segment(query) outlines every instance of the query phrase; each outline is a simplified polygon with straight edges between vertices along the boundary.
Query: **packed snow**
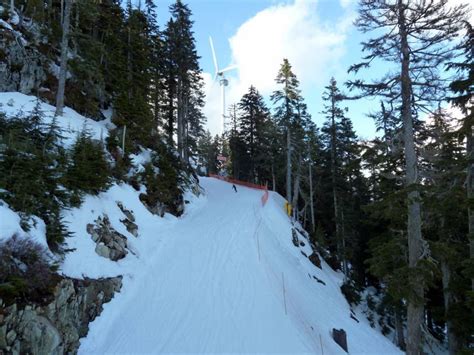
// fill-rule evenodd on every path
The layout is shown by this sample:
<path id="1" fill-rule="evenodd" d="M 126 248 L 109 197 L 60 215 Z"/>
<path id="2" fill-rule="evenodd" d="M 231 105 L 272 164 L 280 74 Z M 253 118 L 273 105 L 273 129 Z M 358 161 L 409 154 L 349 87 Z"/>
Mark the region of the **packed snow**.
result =
<path id="1" fill-rule="evenodd" d="M 291 240 L 291 222 L 283 211 L 284 198 L 272 192 L 266 206 L 261 205 L 261 191 L 239 186 L 236 194 L 229 183 L 210 178 L 200 178 L 206 194 L 198 198 L 187 195 L 188 204 L 184 215 L 178 219 L 167 214 L 164 219 L 151 214 L 138 199 L 139 192 L 127 185 L 117 185 L 96 197 L 88 197 L 81 207 L 67 212 L 65 218 L 75 235 L 68 239 L 68 247 L 77 249 L 67 255 L 61 272 L 74 277 L 97 277 L 123 275 L 123 288 L 104 308 L 103 312 L 91 325 L 87 337 L 81 340 L 79 354 L 128 353 L 308 353 L 341 354 L 346 353 L 331 339 L 332 328 L 343 329 L 347 332 L 349 352 L 353 354 L 397 354 L 401 353 L 387 338 L 369 326 L 368 321 L 358 314 L 358 322 L 350 317 L 350 307 L 339 290 L 343 278 L 322 261 L 323 269 L 318 269 L 302 253 L 311 254 L 307 241 L 303 247 L 295 247 Z M 99 256 L 94 252 L 94 245 L 85 227 L 103 213 L 107 213 L 114 228 L 127 237 L 131 252 L 124 259 L 114 262 Z M 125 216 L 117 206 L 117 200 L 134 212 L 139 229 L 138 239 L 130 235 L 120 221 Z M 325 285 L 317 281 L 313 276 L 323 281 Z"/>

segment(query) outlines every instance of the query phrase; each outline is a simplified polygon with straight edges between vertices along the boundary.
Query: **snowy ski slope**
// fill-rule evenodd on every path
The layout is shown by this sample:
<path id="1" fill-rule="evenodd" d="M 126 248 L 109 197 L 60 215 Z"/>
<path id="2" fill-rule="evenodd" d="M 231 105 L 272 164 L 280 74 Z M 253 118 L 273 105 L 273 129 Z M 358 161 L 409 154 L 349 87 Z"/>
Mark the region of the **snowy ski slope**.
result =
<path id="1" fill-rule="evenodd" d="M 342 277 L 323 262 L 323 270 L 316 268 L 300 251 L 310 254 L 309 246 L 297 248 L 291 243 L 291 225 L 283 210 L 283 197 L 271 192 L 267 205 L 262 208 L 260 200 L 262 191 L 239 187 L 236 194 L 228 183 L 210 178 L 202 178 L 201 183 L 207 195 L 192 202 L 186 214 L 178 219 L 160 219 L 141 210 L 131 188 L 116 194 L 133 205 L 142 232 L 134 244 L 136 257 L 130 255 L 116 265 L 124 275 L 124 288 L 104 309 L 103 313 L 91 324 L 88 336 L 81 341 L 80 354 L 126 353 L 288 353 L 344 354 L 343 350 L 330 337 L 331 328 L 344 328 L 347 333 L 350 354 L 396 354 L 401 353 L 389 340 L 370 327 L 362 315 L 358 315 L 359 323 L 350 318 L 350 309 L 339 289 Z M 65 260 L 65 270 L 80 272 L 79 250 Z M 87 200 L 82 210 L 71 211 L 71 217 L 77 216 L 95 204 Z M 91 266 L 82 265 L 87 274 L 100 274 L 99 270 L 91 273 Z M 317 282 L 312 275 L 324 281 L 326 285 Z"/>
<path id="2" fill-rule="evenodd" d="M 316 268 L 301 252 L 311 255 L 309 245 L 297 248 L 291 243 L 291 223 L 283 211 L 284 199 L 272 192 L 265 208 L 259 202 L 263 191 L 240 187 L 236 194 L 228 183 L 210 178 L 201 178 L 206 195 L 199 198 L 187 194 L 186 199 L 191 201 L 181 219 L 166 214 L 164 219 L 151 214 L 139 200 L 140 192 L 125 184 L 115 184 L 107 191 L 95 196 L 87 196 L 81 207 L 63 211 L 63 217 L 74 237 L 67 238 L 67 247 L 75 250 L 66 254 L 60 272 L 73 277 L 99 277 L 123 275 L 123 288 L 111 302 L 105 305 L 103 314 L 91 324 L 88 336 L 81 340 L 80 354 L 126 353 L 296 353 L 337 354 L 345 352 L 329 336 L 333 327 L 346 329 L 350 354 L 390 354 L 401 353 L 389 340 L 370 327 L 362 315 L 358 314 L 359 323 L 350 318 L 350 308 L 340 291 L 341 276 L 323 262 L 323 270 Z M 95 244 L 86 231 L 86 225 L 106 213 L 114 229 L 127 237 L 130 254 L 115 263 L 98 255 L 94 252 Z M 87 128 L 95 139 L 105 139 L 111 120 L 95 122 L 66 107 L 64 115 L 56 119 L 63 132 L 66 146 L 72 144 L 81 130 Z M 26 233 L 20 226 L 20 217 L 3 202 L 0 206 L 0 234 L 10 235 L 17 232 L 46 245 L 44 223 L 35 216 L 36 226 Z M 32 111 L 37 102 L 34 97 L 16 93 L 0 93 L 0 110 L 11 116 Z M 139 238 L 134 238 L 120 221 L 125 216 L 117 205 L 118 201 L 134 213 L 139 230 Z M 54 107 L 40 102 L 46 124 L 54 117 Z M 150 158 L 146 150 L 132 159 L 139 169 L 142 162 Z M 313 275 L 326 284 L 318 283 Z"/>

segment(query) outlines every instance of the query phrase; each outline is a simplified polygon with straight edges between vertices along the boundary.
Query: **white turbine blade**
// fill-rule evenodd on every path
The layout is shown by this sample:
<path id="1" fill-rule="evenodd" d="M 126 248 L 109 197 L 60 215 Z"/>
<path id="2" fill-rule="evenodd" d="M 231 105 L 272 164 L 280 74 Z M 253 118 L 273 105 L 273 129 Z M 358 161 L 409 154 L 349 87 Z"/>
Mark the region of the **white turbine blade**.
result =
<path id="1" fill-rule="evenodd" d="M 237 69 L 238 69 L 238 65 L 231 65 L 221 70 L 220 71 L 219 73 L 222 73 Z"/>
<path id="2" fill-rule="evenodd" d="M 216 79 L 219 72 L 217 60 L 214 48 L 213 41 L 211 36 L 209 36 L 209 39 L 212 55 L 215 68 L 216 77 Z"/>

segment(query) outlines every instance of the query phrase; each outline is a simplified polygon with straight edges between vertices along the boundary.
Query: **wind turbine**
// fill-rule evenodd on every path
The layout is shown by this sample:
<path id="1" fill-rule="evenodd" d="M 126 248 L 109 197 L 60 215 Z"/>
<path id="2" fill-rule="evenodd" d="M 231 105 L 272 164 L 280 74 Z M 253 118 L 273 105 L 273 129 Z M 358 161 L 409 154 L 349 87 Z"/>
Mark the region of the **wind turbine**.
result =
<path id="1" fill-rule="evenodd" d="M 236 64 L 227 67 L 223 69 L 219 69 L 216 54 L 214 48 L 212 37 L 210 35 L 209 40 L 215 68 L 215 75 L 214 80 L 218 80 L 219 77 L 219 83 L 221 87 L 221 94 L 222 110 L 223 132 L 225 132 L 225 115 L 226 111 L 225 98 L 225 87 L 228 86 L 228 81 L 225 77 L 224 73 L 233 70 L 237 68 Z"/>

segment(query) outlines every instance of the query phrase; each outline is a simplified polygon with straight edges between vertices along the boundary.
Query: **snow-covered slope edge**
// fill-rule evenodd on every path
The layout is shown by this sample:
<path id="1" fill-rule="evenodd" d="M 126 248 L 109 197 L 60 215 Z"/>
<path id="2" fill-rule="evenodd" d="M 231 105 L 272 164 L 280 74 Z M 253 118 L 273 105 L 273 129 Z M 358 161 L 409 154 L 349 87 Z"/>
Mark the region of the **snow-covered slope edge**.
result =
<path id="1" fill-rule="evenodd" d="M 161 219 L 149 214 L 140 204 L 135 191 L 127 186 L 115 186 L 97 199 L 87 200 L 81 209 L 70 211 L 71 224 L 79 228 L 92 219 L 94 214 L 106 211 L 118 229 L 121 213 L 115 207 L 117 199 L 134 211 L 139 227 L 139 238 L 127 236 L 132 242 L 135 255 L 130 255 L 116 263 L 106 260 L 99 261 L 88 251 L 94 249 L 80 233 L 70 245 L 78 249 L 67 257 L 62 271 L 72 275 L 102 276 L 124 274 L 122 291 L 108 304 L 104 306 L 104 312 L 91 325 L 89 335 L 81 341 L 80 353 L 158 353 L 162 352 L 209 353 L 237 352 L 242 353 L 315 353 L 336 354 L 345 352 L 331 339 L 332 328 L 343 329 L 347 332 L 349 352 L 353 354 L 396 354 L 400 352 L 388 339 L 372 328 L 361 315 L 357 315 L 358 321 L 350 317 L 350 308 L 340 290 L 341 276 L 322 261 L 322 270 L 315 267 L 302 252 L 311 254 L 310 246 L 295 247 L 291 240 L 291 223 L 283 211 L 284 198 L 272 192 L 265 208 L 260 205 L 261 191 L 240 187 L 238 193 L 234 193 L 230 185 L 217 179 L 202 178 L 201 182 L 206 191 L 206 196 L 196 198 L 188 205 L 187 212 L 179 219 L 172 217 Z"/>
<path id="2" fill-rule="evenodd" d="M 172 221 L 177 218 L 167 214 L 162 218 L 152 215 L 139 200 L 139 195 L 147 190 L 143 187 L 138 192 L 129 185 L 116 183 L 98 196 L 85 195 L 82 206 L 71 210 L 66 207 L 61 213 L 68 231 L 72 233 L 72 237 L 67 238 L 60 250 L 70 250 L 66 254 L 50 252 L 47 241 L 45 221 L 37 216 L 21 212 L 0 198 L 0 251 L 2 278 L 0 283 L 3 288 L 0 297 L 0 352 L 13 353 L 76 353 L 79 345 L 79 339 L 87 334 L 89 322 L 101 313 L 103 304 L 110 301 L 122 285 L 122 274 L 147 260 L 147 246 L 140 248 L 147 239 L 136 234 L 152 235 L 143 227 L 130 233 L 130 219 L 124 224 L 124 217 L 130 218 L 129 211 L 138 212 L 133 217 L 140 224 L 160 229 L 160 221 Z M 83 116 L 66 106 L 63 116 L 55 116 L 54 107 L 33 97 L 16 92 L 2 92 L 0 96 L 0 110 L 6 119 L 27 117 L 33 114 L 40 118 L 45 127 L 54 120 L 61 132 L 61 146 L 70 149 L 82 131 L 86 129 L 93 140 L 104 142 L 113 126 L 109 118 L 98 122 Z M 110 225 L 127 240 L 127 257 L 118 263 L 100 256 L 94 250 L 95 245 L 87 226 L 106 214 L 110 221 Z M 44 253 L 44 265 L 49 271 L 37 279 L 24 277 L 33 291 L 23 292 L 19 298 L 9 290 L 10 279 L 5 279 L 5 269 L 8 278 L 12 272 L 9 264 L 15 265 L 22 277 L 30 272 L 41 274 L 31 260 L 26 264 L 11 253 L 11 245 L 21 251 L 24 244 L 29 248 L 42 247 L 33 251 Z M 132 162 L 129 173 L 132 177 L 144 170 L 144 165 L 151 160 L 153 152 L 149 149 L 139 149 L 140 153 L 128 155 Z M 22 257 L 28 257 L 30 250 L 23 248 Z M 5 146 L 0 136 L 0 153 Z M 21 285 L 17 282 L 13 291 L 17 292 Z M 55 272 L 56 264 L 60 267 L 58 276 Z M 6 196 L 10 193 L 6 190 L 0 190 Z M 123 205 L 117 205 L 116 201 L 124 201 Z M 113 158 L 109 154 L 110 164 Z"/>
<path id="3" fill-rule="evenodd" d="M 165 233 L 180 220 L 171 214 L 166 214 L 163 218 L 153 214 L 140 201 L 139 196 L 142 191 L 138 191 L 128 184 L 114 184 L 111 188 L 97 196 L 87 195 L 81 206 L 64 212 L 64 220 L 73 235 L 66 240 L 66 248 L 72 250 L 66 254 L 61 268 L 61 272 L 71 277 L 88 277 L 92 278 L 109 277 L 120 275 L 133 275 L 138 272 L 148 264 L 165 239 Z M 86 225 L 94 223 L 97 218 L 108 215 L 112 227 L 118 232 L 127 237 L 128 248 L 130 252 L 125 258 L 115 261 L 99 256 L 94 250 L 96 245 L 87 231 Z M 122 221 L 126 216 L 120 208 L 120 204 L 135 216 L 135 222 L 138 226 L 138 236 L 134 237 L 126 228 Z M 194 201 L 185 211 L 184 217 L 192 211 L 204 197 L 197 197 L 191 193 L 187 193 L 184 198 L 189 202 Z"/>
<path id="4" fill-rule="evenodd" d="M 114 126 L 109 119 L 98 122 L 85 117 L 68 107 L 64 107 L 64 115 L 56 117 L 56 123 L 61 129 L 64 139 L 65 145 L 72 145 L 78 136 L 84 129 L 88 131 L 93 139 L 100 140 L 104 140 L 108 135 L 108 130 Z M 27 95 L 17 92 L 0 92 L 0 110 L 10 117 L 20 114 L 25 115 L 32 112 L 37 108 L 44 115 L 43 119 L 43 123 L 48 124 L 52 121 L 55 115 L 55 107 L 48 104 L 31 95 Z"/>

